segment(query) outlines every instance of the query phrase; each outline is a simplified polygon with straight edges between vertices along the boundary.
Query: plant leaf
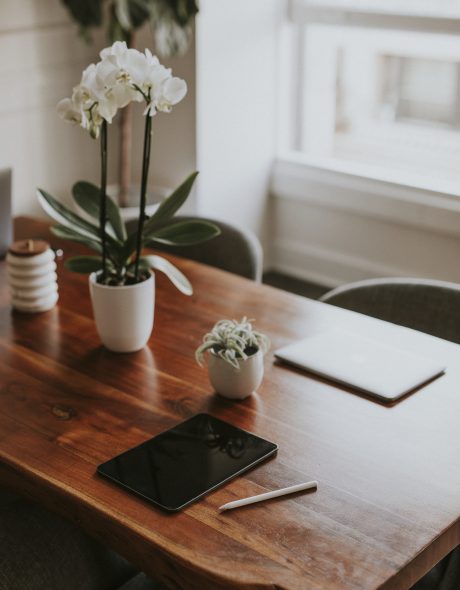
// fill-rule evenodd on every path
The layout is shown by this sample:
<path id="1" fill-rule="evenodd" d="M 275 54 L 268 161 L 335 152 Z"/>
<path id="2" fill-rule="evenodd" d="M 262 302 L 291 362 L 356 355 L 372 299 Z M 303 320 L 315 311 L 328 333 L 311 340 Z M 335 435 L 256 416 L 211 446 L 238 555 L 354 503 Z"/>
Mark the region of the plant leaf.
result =
<path id="1" fill-rule="evenodd" d="M 208 342 L 204 342 L 196 349 L 195 354 L 195 358 L 197 362 L 200 366 L 204 366 L 204 360 L 205 356 L 204 353 L 208 350 L 217 348 L 215 342 L 211 341 L 206 341 Z"/>
<path id="2" fill-rule="evenodd" d="M 128 237 L 124 244 L 124 253 L 125 259 L 128 259 L 131 254 L 135 251 L 137 242 L 137 232 L 132 232 Z"/>
<path id="3" fill-rule="evenodd" d="M 148 235 L 144 234 L 144 238 L 151 242 L 158 242 L 170 245 L 181 245 L 183 246 L 197 244 L 208 240 L 220 234 L 221 232 L 218 226 L 212 223 L 199 220 L 188 220 L 169 225 L 153 231 Z"/>
<path id="4" fill-rule="evenodd" d="M 68 209 L 45 191 L 38 189 L 37 195 L 40 203 L 46 212 L 61 225 L 75 232 L 81 236 L 93 240 L 100 241 L 99 228 L 91 224 Z M 126 263 L 124 244 L 107 233 L 107 250 L 118 269 Z"/>
<path id="5" fill-rule="evenodd" d="M 64 4 L 68 9 L 75 20 L 83 27 L 99 27 L 102 23 L 102 0 L 62 0 Z"/>
<path id="6" fill-rule="evenodd" d="M 71 211 L 48 193 L 41 189 L 37 189 L 37 195 L 39 202 L 46 213 L 52 218 L 60 224 L 79 233 L 91 238 L 95 237 L 99 237 L 99 228 L 89 223 L 82 218 Z"/>
<path id="7" fill-rule="evenodd" d="M 133 27 L 130 17 L 128 5 L 128 0 L 115 0 L 114 6 L 115 14 L 122 28 L 126 31 L 130 31 Z"/>
<path id="8" fill-rule="evenodd" d="M 144 0 L 115 0 L 114 9 L 115 15 L 121 27 L 125 31 L 131 31 L 136 29 L 143 25 L 150 15 L 150 8 L 149 3 Z"/>
<path id="9" fill-rule="evenodd" d="M 182 272 L 165 258 L 155 255 L 142 256 L 140 261 L 148 264 L 148 266 L 165 274 L 179 291 L 186 295 L 193 295 L 193 290 L 192 285 Z"/>
<path id="10" fill-rule="evenodd" d="M 100 209 L 100 188 L 93 184 L 85 181 L 79 181 L 73 186 L 72 191 L 73 197 L 78 206 L 95 219 L 99 221 Z M 123 242 L 126 238 L 126 232 L 125 225 L 120 214 L 119 208 L 112 198 L 106 194 L 107 204 L 107 217 L 110 225 L 114 232 L 114 236 Z"/>
<path id="11" fill-rule="evenodd" d="M 102 258 L 94 256 L 79 256 L 68 259 L 65 263 L 64 266 L 68 269 L 74 272 L 86 274 L 100 270 L 102 267 Z"/>
<path id="12" fill-rule="evenodd" d="M 198 173 L 199 172 L 194 172 L 166 199 L 161 204 L 149 220 L 145 224 L 143 234 L 148 235 L 160 224 L 169 220 L 184 203 L 188 197 Z"/>
<path id="13" fill-rule="evenodd" d="M 102 247 L 99 239 L 91 239 L 78 233 L 75 231 L 64 226 L 59 225 L 51 227 L 51 232 L 58 237 L 64 239 L 83 244 L 99 253 L 103 252 L 102 251 Z"/>

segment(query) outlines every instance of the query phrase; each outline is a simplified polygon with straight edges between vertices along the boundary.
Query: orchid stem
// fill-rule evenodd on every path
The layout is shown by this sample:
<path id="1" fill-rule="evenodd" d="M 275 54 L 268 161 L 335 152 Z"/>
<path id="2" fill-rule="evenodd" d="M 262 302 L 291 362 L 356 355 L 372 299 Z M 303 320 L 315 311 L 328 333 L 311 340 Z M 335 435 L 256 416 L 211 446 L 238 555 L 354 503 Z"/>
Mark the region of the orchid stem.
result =
<path id="1" fill-rule="evenodd" d="M 135 268 L 135 279 L 137 283 L 139 280 L 139 265 L 142 247 L 142 236 L 146 215 L 145 211 L 146 207 L 146 197 L 148 177 L 150 157 L 152 126 L 152 118 L 150 114 L 149 110 L 146 115 L 144 139 L 143 158 L 140 203 L 140 207 L 137 237 Z"/>
<path id="2" fill-rule="evenodd" d="M 99 221 L 102 247 L 102 282 L 104 283 L 106 279 L 107 269 L 107 249 L 106 230 L 107 208 L 106 196 L 107 176 L 107 123 L 104 119 L 101 126 L 100 141 L 101 167 L 100 207 L 100 217 Z"/>

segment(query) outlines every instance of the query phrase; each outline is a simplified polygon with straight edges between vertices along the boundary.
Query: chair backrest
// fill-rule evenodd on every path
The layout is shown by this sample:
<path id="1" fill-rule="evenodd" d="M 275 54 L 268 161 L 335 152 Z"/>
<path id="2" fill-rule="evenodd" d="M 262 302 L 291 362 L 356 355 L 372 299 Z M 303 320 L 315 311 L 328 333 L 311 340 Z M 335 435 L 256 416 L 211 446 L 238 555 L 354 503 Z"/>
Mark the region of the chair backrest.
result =
<path id="1" fill-rule="evenodd" d="M 201 220 L 213 222 L 219 226 L 221 230 L 220 235 L 206 242 L 189 246 L 170 246 L 158 243 L 154 245 L 156 249 L 216 267 L 260 282 L 262 277 L 263 257 L 262 247 L 257 237 L 250 231 L 222 221 L 200 217 Z M 131 220 L 126 223 L 128 232 L 134 231 L 137 226 L 137 220 Z M 173 223 L 193 218 L 188 216 L 174 216 Z"/>
<path id="2" fill-rule="evenodd" d="M 424 332 L 460 344 L 460 284 L 433 280 L 397 278 L 384 278 L 360 281 L 342 286 L 330 291 L 321 297 L 320 301 Z"/>

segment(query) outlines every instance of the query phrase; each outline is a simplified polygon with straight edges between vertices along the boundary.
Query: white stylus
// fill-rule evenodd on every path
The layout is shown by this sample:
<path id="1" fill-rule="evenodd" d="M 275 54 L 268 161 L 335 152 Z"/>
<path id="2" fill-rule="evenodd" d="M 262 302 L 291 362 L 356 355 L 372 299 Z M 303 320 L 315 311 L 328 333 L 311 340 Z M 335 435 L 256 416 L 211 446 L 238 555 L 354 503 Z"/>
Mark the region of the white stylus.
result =
<path id="1" fill-rule="evenodd" d="M 232 509 L 251 504 L 285 495 L 310 489 L 317 488 L 318 482 L 316 481 L 312 481 L 304 483 L 291 486 L 281 489 L 242 499 L 230 502 L 221 506 L 218 511 L 223 511 Z"/>

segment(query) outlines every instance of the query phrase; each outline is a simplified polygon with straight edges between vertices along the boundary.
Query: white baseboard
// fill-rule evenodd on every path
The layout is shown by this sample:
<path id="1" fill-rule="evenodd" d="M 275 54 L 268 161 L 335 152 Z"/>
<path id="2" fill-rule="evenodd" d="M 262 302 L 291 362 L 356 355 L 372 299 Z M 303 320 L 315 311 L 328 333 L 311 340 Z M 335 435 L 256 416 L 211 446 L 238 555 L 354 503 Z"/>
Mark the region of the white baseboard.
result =
<path id="1" fill-rule="evenodd" d="M 346 255 L 339 251 L 331 250 L 311 244 L 285 239 L 276 239 L 274 244 L 272 266 L 272 270 L 330 287 L 334 287 L 345 283 L 370 278 L 407 276 L 416 277 L 417 273 L 407 269 L 380 264 L 368 259 Z"/>

